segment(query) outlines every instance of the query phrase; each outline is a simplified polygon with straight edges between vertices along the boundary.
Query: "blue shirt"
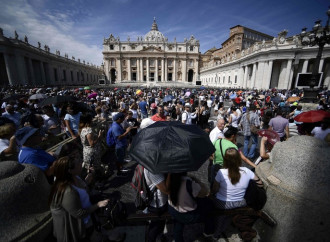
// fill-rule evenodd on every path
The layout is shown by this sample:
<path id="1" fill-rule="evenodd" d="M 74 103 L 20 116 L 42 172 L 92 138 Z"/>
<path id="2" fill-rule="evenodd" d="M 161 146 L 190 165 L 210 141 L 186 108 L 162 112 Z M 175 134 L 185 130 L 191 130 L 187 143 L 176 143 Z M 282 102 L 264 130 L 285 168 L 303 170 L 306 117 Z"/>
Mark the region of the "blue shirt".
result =
<path id="1" fill-rule="evenodd" d="M 121 135 L 125 133 L 125 132 L 121 125 L 116 122 L 115 121 L 112 125 L 112 132 L 116 142 L 116 149 L 122 148 L 127 146 L 127 141 L 126 137 L 125 137 L 120 140 L 117 138 Z"/>
<path id="2" fill-rule="evenodd" d="M 48 169 L 53 162 L 55 161 L 55 157 L 54 157 L 48 153 L 43 150 L 39 148 L 22 147 L 19 153 L 18 158 L 19 163 L 30 164 L 34 165 L 38 167 L 42 170 L 44 171 Z"/>
<path id="3" fill-rule="evenodd" d="M 72 115 L 67 113 L 64 118 L 64 120 L 69 120 L 70 127 L 72 131 L 76 134 L 77 134 L 79 129 L 79 125 L 81 113 L 80 111 L 78 114 Z M 66 130 L 67 131 L 68 131 L 67 127 Z"/>
<path id="4" fill-rule="evenodd" d="M 141 111 L 141 113 L 146 114 L 147 114 L 147 103 L 144 101 L 143 101 L 139 103 L 139 107 Z"/>

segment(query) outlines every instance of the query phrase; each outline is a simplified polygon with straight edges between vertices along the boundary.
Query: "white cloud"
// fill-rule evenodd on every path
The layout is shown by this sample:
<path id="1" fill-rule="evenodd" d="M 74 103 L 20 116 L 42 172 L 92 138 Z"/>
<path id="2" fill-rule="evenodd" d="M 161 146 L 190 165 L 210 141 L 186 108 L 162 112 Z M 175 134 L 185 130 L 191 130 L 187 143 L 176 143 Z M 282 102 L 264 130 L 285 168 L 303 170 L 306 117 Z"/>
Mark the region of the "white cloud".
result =
<path id="1" fill-rule="evenodd" d="M 17 1 L 7 1 L 6 3 L 2 3 L 0 10 L 0 25 L 4 30 L 4 34 L 7 36 L 13 36 L 15 29 L 19 35 L 19 38 L 23 39 L 24 35 L 28 36 L 30 44 L 37 45 L 38 40 L 43 45 L 47 44 L 50 48 L 51 52 L 55 53 L 55 50 L 60 50 L 61 54 L 67 53 L 69 57 L 73 56 L 77 59 L 79 58 L 93 64 L 98 65 L 102 63 L 103 56 L 102 55 L 102 40 L 98 41 L 99 45 L 88 45 L 81 40 L 85 40 L 73 35 L 75 26 L 75 23 L 70 12 L 54 12 L 46 11 L 42 14 L 39 14 L 26 0 L 21 0 Z M 87 35 L 92 33 L 86 33 Z"/>

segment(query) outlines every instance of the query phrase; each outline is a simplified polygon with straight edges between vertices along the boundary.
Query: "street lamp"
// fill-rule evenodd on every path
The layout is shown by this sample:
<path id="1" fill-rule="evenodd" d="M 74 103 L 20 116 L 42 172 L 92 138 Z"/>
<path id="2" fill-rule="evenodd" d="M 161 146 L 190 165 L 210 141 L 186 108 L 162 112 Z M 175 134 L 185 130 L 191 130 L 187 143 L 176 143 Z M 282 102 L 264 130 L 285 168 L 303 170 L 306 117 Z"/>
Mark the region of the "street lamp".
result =
<path id="1" fill-rule="evenodd" d="M 318 85 L 318 80 L 319 66 L 325 44 L 330 44 L 330 28 L 329 24 L 330 12 L 330 6 L 326 13 L 328 17 L 326 25 L 322 27 L 320 19 L 316 21 L 311 32 L 306 32 L 307 28 L 303 28 L 300 35 L 301 39 L 302 46 L 319 46 L 318 52 L 315 61 L 313 68 L 312 75 L 309 85 L 311 89 L 304 89 L 304 98 L 308 101 L 312 101 L 316 100 L 317 92 L 313 87 Z"/>

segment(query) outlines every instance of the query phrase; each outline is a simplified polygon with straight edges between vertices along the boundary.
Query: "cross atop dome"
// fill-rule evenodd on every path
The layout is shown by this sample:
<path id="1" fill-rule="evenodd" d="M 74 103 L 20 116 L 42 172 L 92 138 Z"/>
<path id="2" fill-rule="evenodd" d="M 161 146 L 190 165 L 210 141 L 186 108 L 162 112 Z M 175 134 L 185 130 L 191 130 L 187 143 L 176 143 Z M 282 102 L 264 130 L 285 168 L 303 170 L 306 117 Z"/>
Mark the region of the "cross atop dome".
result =
<path id="1" fill-rule="evenodd" d="M 152 30 L 158 31 L 158 27 L 156 21 L 156 17 L 154 17 L 153 23 L 151 29 Z"/>

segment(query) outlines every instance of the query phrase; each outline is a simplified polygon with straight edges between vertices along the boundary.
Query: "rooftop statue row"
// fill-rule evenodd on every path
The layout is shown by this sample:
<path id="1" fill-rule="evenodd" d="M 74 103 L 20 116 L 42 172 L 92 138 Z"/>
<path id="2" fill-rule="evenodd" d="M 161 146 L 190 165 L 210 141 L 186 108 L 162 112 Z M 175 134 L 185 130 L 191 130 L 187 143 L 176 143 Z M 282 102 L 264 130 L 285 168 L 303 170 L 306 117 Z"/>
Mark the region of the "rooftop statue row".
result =
<path id="1" fill-rule="evenodd" d="M 20 41 L 29 46 L 30 47 L 36 48 L 42 51 L 44 51 L 51 54 L 50 49 L 48 45 L 44 45 L 43 50 L 40 42 L 37 42 L 37 47 L 34 46 L 29 43 L 28 38 L 25 34 L 24 39 L 24 41 L 19 39 L 19 36 L 16 30 L 14 32 L 14 40 Z M 0 41 L 2 36 L 6 38 L 3 33 L 3 29 L 1 27 L 0 30 Z M 87 66 L 88 65 L 95 68 L 99 68 L 98 66 L 94 65 L 91 63 L 87 62 Z M 60 56 L 61 58 L 60 50 L 56 50 L 55 53 L 56 56 Z M 69 55 L 66 53 L 65 52 L 64 57 L 65 59 L 69 59 Z M 73 55 L 71 58 L 72 61 L 75 61 L 75 57 Z M 85 62 L 83 59 L 82 63 L 85 64 Z M 79 58 L 78 61 L 80 63 L 81 63 Z M 9 38 L 9 40 L 11 39 L 13 38 Z"/>

